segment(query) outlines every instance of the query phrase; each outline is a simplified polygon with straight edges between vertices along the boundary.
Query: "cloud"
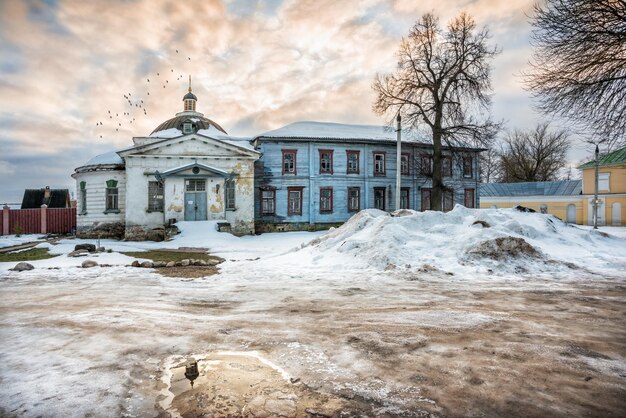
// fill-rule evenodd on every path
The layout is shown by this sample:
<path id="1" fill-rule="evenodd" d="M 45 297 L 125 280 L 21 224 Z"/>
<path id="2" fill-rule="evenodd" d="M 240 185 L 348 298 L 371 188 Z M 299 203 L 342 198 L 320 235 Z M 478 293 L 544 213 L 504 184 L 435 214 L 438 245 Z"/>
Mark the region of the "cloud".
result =
<path id="1" fill-rule="evenodd" d="M 182 97 L 187 89 L 187 75 L 192 74 L 194 92 L 199 98 L 198 109 L 234 135 L 251 135 L 299 120 L 324 120 L 351 123 L 386 123 L 385 119 L 373 114 L 371 82 L 376 73 L 392 71 L 396 64 L 395 54 L 399 41 L 420 15 L 429 10 L 441 15 L 443 22 L 465 9 L 474 15 L 480 25 L 488 23 L 504 53 L 497 59 L 494 74 L 494 106 L 506 113 L 512 103 L 517 111 L 531 100 L 512 74 L 524 65 L 528 51 L 526 40 L 529 30 L 524 13 L 529 9 L 532 0 L 458 0 L 414 0 L 275 0 L 268 2 L 253 2 L 208 0 L 189 2 L 159 0 L 103 1 L 61 0 L 54 2 L 31 0 L 0 2 L 0 144 L 4 158 L 19 167 L 18 161 L 37 158 L 47 162 L 37 168 L 43 179 L 53 169 L 68 174 L 87 157 L 83 151 L 121 148 L 130 145 L 132 136 L 145 136 L 163 121 L 182 109 Z M 10 181 L 22 187 L 22 179 L 13 177 Z M 123 97 L 131 94 L 133 106 Z M 3 183 L 0 195 L 7 193 Z M 500 92 L 506 100 L 499 101 Z"/>

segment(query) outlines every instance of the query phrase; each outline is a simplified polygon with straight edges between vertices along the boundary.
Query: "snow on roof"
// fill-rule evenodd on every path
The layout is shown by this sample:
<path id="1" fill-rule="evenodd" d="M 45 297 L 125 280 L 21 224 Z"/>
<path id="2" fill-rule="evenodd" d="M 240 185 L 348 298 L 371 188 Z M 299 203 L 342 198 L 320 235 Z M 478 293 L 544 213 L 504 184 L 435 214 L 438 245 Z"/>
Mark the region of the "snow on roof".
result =
<path id="1" fill-rule="evenodd" d="M 154 138 L 172 138 L 176 137 L 181 136 L 183 135 L 182 131 L 176 128 L 170 128 L 163 130 L 154 132 L 149 135 L 149 137 Z"/>
<path id="2" fill-rule="evenodd" d="M 559 196 L 580 195 L 582 191 L 582 180 L 562 180 L 564 181 L 544 182 L 531 182 L 509 183 L 492 183 L 482 184 L 479 189 L 480 197 L 502 197 L 525 196 Z"/>
<path id="3" fill-rule="evenodd" d="M 92 158 L 80 167 L 90 166 L 101 165 L 124 165 L 124 160 L 118 155 L 116 151 L 111 151 L 106 153 L 98 155 Z"/>
<path id="4" fill-rule="evenodd" d="M 259 135 L 258 138 L 291 138 L 329 139 L 352 140 L 373 140 L 396 141 L 396 130 L 385 126 L 345 124 L 325 122 L 307 121 L 293 123 L 277 129 Z M 402 140 L 409 142 L 419 142 L 428 143 L 425 139 L 418 136 L 414 131 L 402 130 Z"/>

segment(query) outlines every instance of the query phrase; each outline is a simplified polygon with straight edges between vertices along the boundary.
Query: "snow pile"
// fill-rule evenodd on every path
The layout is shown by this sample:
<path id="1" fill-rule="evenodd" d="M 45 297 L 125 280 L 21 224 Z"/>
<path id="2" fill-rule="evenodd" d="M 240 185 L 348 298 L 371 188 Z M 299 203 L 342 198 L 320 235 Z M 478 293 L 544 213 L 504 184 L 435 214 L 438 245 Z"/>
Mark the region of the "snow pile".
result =
<path id="1" fill-rule="evenodd" d="M 582 267 L 598 271 L 626 269 L 626 240 L 603 233 L 566 224 L 554 216 L 535 213 L 524 213 L 511 209 L 470 209 L 457 205 L 452 211 L 445 213 L 432 211 L 420 212 L 402 210 L 391 214 L 373 209 L 361 211 L 342 226 L 313 241 L 291 255 L 309 256 L 314 264 L 360 267 L 368 267 L 381 270 L 399 268 L 420 268 L 425 265 L 449 272 L 467 271 L 468 267 L 475 269 L 507 271 L 513 270 L 535 272 L 561 270 Z"/>

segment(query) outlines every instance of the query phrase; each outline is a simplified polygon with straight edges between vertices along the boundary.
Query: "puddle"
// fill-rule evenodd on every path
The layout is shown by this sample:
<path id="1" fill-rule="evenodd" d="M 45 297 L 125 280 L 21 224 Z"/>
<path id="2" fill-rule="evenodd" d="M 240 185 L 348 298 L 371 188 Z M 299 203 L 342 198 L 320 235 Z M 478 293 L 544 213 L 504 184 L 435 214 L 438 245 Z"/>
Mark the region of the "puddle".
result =
<path id="1" fill-rule="evenodd" d="M 291 417 L 310 416 L 316 414 L 323 416 L 333 416 L 345 407 L 345 400 L 331 395 L 312 391 L 291 377 L 282 369 L 256 352 L 235 352 L 223 351 L 201 355 L 195 355 L 185 358 L 178 356 L 169 358 L 162 378 L 165 388 L 161 392 L 162 398 L 159 404 L 171 417 L 224 416 L 267 417 L 274 416 Z M 185 377 L 185 366 L 190 359 L 197 361 L 198 375 L 193 384 Z"/>

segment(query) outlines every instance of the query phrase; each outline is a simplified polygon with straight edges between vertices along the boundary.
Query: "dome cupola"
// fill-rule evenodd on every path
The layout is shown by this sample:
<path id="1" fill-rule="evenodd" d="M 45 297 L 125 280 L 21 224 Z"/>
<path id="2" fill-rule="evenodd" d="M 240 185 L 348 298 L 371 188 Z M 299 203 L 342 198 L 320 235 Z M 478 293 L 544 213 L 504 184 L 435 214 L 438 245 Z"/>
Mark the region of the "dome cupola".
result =
<path id="1" fill-rule="evenodd" d="M 189 77 L 189 82 L 188 93 L 183 97 L 184 107 L 183 111 L 186 112 L 194 112 L 196 111 L 196 107 L 197 97 L 192 93 L 191 80 L 191 74 Z"/>

